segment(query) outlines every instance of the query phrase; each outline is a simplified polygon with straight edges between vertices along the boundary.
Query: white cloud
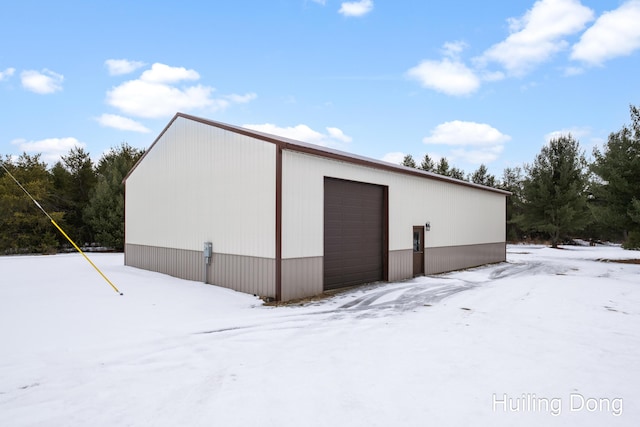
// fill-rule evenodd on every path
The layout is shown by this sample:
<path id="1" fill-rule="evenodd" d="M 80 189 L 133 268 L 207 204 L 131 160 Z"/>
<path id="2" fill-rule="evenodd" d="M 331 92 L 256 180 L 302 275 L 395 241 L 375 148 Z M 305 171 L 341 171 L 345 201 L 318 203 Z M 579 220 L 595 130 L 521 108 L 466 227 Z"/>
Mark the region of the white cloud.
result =
<path id="1" fill-rule="evenodd" d="M 0 71 L 0 81 L 6 80 L 12 76 L 15 72 L 15 69 L 13 68 L 8 68 L 3 71 Z"/>
<path id="2" fill-rule="evenodd" d="M 117 115 L 111 114 L 103 114 L 96 119 L 100 125 L 117 129 L 122 130 L 144 133 L 148 133 L 151 131 L 140 123 L 132 119 Z"/>
<path id="3" fill-rule="evenodd" d="M 179 111 L 186 111 L 217 106 L 210 94 L 215 90 L 210 87 L 200 85 L 189 87 L 183 89 L 163 84 L 152 83 L 141 80 L 132 80 L 119 85 L 107 93 L 107 103 L 130 115 L 147 118 L 154 118 L 169 117 Z M 224 108 L 226 104 L 219 105 Z"/>
<path id="4" fill-rule="evenodd" d="M 346 143 L 351 142 L 352 138 L 346 135 L 339 128 L 331 127 L 326 128 L 327 134 L 316 131 L 306 125 L 302 124 L 292 127 L 280 127 L 269 123 L 264 124 L 251 124 L 243 125 L 243 127 L 261 132 L 272 134 L 295 140 L 309 143 L 327 147 L 342 147 Z"/>
<path id="5" fill-rule="evenodd" d="M 26 70 L 21 73 L 21 79 L 23 87 L 28 90 L 40 94 L 50 94 L 62 90 L 62 83 L 64 79 L 63 75 L 54 72 L 47 69 L 44 69 L 40 72 L 33 70 Z"/>
<path id="6" fill-rule="evenodd" d="M 506 77 L 504 73 L 499 71 L 489 72 L 491 71 L 482 71 L 481 74 L 481 78 L 483 81 L 490 82 L 503 80 Z"/>
<path id="7" fill-rule="evenodd" d="M 456 41 L 452 42 L 445 42 L 443 46 L 443 54 L 448 57 L 453 58 L 458 58 L 459 56 L 466 47 L 468 47 L 467 43 L 460 41 Z"/>
<path id="8" fill-rule="evenodd" d="M 117 108 L 125 114 L 137 117 L 152 118 L 159 118 L 170 117 L 179 111 L 186 112 L 197 110 L 206 110 L 210 112 L 222 110 L 235 103 L 246 103 L 256 98 L 256 94 L 252 93 L 241 95 L 234 94 L 222 95 L 218 98 L 213 97 L 214 88 L 206 85 L 179 86 L 175 84 L 185 80 L 197 80 L 201 77 L 195 70 L 191 70 L 181 67 L 172 67 L 164 64 L 154 63 L 150 69 L 144 71 L 138 79 L 127 81 L 109 90 L 106 95 L 106 103 Z"/>
<path id="9" fill-rule="evenodd" d="M 546 61 L 558 52 L 567 48 L 568 44 L 564 37 L 581 31 L 587 23 L 593 20 L 594 15 L 592 10 L 582 5 L 579 0 L 539 0 L 520 18 L 512 18 L 508 20 L 511 34 L 503 41 L 494 45 L 484 52 L 476 61 L 480 65 L 484 65 L 489 62 L 496 62 L 500 64 L 512 75 L 523 75 L 539 64 Z"/>
<path id="10" fill-rule="evenodd" d="M 430 136 L 424 138 L 423 142 L 430 144 L 456 145 L 461 146 L 467 145 L 478 146 L 483 146 L 501 144 L 510 140 L 511 137 L 502 133 L 488 124 L 456 120 L 455 121 L 445 122 L 436 126 L 431 132 Z"/>
<path id="11" fill-rule="evenodd" d="M 407 75 L 411 78 L 417 80 L 423 87 L 432 89 L 450 95 L 460 96 L 464 95 L 468 95 L 476 91 L 480 85 L 480 80 L 476 74 L 464 64 L 456 60 L 452 60 L 447 57 L 439 61 L 429 60 L 424 60 L 418 65 L 408 70 Z"/>
<path id="12" fill-rule="evenodd" d="M 190 69 L 188 70 L 183 67 L 174 67 L 159 63 L 154 63 L 150 69 L 143 72 L 140 78 L 140 80 L 151 83 L 175 83 L 184 80 L 198 80 L 201 76 L 194 70 Z"/>
<path id="13" fill-rule="evenodd" d="M 617 9 L 605 13 L 597 19 L 593 26 L 583 33 L 580 41 L 572 47 L 571 59 L 582 61 L 592 65 L 600 65 L 604 62 L 615 57 L 628 55 L 640 48 L 640 0 L 632 0 L 625 3 Z"/>
<path id="14" fill-rule="evenodd" d="M 476 165 L 484 164 L 486 165 L 497 159 L 504 147 L 503 145 L 495 145 L 497 146 L 484 147 L 477 149 L 470 149 L 458 148 L 451 150 L 449 157 L 452 163 L 460 161 Z"/>
<path id="15" fill-rule="evenodd" d="M 572 136 L 576 139 L 585 138 L 591 136 L 591 129 L 587 127 L 570 127 L 572 128 L 567 128 L 550 132 L 544 136 L 545 142 L 548 143 L 552 139 L 556 139 L 562 136 L 566 136 L 570 134 Z"/>
<path id="16" fill-rule="evenodd" d="M 452 161 L 462 161 L 473 164 L 489 163 L 495 160 L 504 148 L 504 144 L 512 138 L 508 135 L 504 134 L 488 124 L 456 120 L 440 124 L 433 129 L 430 136 L 424 138 L 423 142 L 427 144 L 442 145 L 453 147 L 446 157 Z"/>
<path id="17" fill-rule="evenodd" d="M 20 151 L 30 153 L 42 153 L 42 160 L 50 164 L 58 161 L 64 155 L 68 154 L 69 150 L 74 147 L 78 147 L 82 148 L 87 147 L 85 143 L 79 142 L 75 137 L 67 137 L 63 138 L 50 138 L 34 141 L 28 141 L 24 139 L 18 139 L 11 141 L 12 144 L 17 146 Z"/>
<path id="18" fill-rule="evenodd" d="M 343 2 L 338 12 L 345 16 L 355 17 L 359 17 L 364 15 L 372 11 L 374 5 L 372 0 L 359 0 L 361 1 Z"/>
<path id="19" fill-rule="evenodd" d="M 564 71 L 564 75 L 567 76 L 572 76 L 579 75 L 583 73 L 584 73 L 584 69 L 580 67 L 576 67 L 570 66 L 572 67 L 566 67 Z"/>
<path id="20" fill-rule="evenodd" d="M 234 103 L 242 104 L 243 103 L 247 103 L 257 98 L 257 95 L 254 93 L 248 93 L 244 95 L 233 94 L 225 96 L 228 100 Z"/>
<path id="21" fill-rule="evenodd" d="M 386 153 L 382 158 L 381 160 L 387 162 L 395 164 L 401 164 L 406 154 L 402 152 L 389 152 L 391 153 Z"/>
<path id="22" fill-rule="evenodd" d="M 344 134 L 342 130 L 338 128 L 332 127 L 328 127 L 326 128 L 328 132 L 330 137 L 336 140 L 342 141 L 343 142 L 348 143 L 352 141 L 352 138 Z"/>
<path id="23" fill-rule="evenodd" d="M 121 75 L 128 74 L 140 68 L 146 64 L 144 62 L 136 61 L 130 61 L 126 59 L 109 59 L 104 62 L 108 69 L 110 75 Z"/>

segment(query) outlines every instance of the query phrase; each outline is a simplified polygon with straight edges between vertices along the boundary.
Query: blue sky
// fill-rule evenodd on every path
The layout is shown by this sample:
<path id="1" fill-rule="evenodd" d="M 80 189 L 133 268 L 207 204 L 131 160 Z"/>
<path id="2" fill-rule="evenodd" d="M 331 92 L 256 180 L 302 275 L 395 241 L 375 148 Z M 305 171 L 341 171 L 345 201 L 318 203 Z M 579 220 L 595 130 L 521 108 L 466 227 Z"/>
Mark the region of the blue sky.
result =
<path id="1" fill-rule="evenodd" d="M 97 160 L 106 150 L 123 142 L 146 149 L 177 111 L 286 136 L 378 159 L 398 162 L 407 152 L 419 160 L 426 152 L 436 159 L 442 156 L 469 174 L 484 162 L 497 177 L 508 167 L 530 162 L 552 134 L 572 132 L 587 153 L 629 121 L 628 105 L 640 105 L 640 0 L 514 0 L 506 2 L 341 0 L 239 0 L 227 2 L 181 1 L 22 1 L 3 4 L 0 32 L 0 155 L 42 152 L 44 161 L 53 162 L 75 145 L 83 146 Z"/>

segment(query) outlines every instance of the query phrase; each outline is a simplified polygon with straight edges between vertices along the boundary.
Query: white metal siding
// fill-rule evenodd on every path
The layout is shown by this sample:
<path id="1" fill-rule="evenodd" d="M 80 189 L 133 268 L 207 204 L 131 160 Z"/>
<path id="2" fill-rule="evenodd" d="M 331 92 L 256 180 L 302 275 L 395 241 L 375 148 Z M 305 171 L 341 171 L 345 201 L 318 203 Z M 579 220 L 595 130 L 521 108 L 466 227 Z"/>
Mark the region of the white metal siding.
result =
<path id="1" fill-rule="evenodd" d="M 454 246 L 501 242 L 505 241 L 505 195 L 445 182 L 417 177 L 285 150 L 283 154 L 283 211 L 282 258 L 323 256 L 323 184 L 325 176 L 389 186 L 389 251 L 405 250 L 412 248 L 412 226 L 431 222 L 431 231 L 425 232 L 425 247 Z"/>
<path id="2" fill-rule="evenodd" d="M 127 180 L 126 187 L 126 243 L 201 251 L 203 241 L 212 241 L 214 252 L 228 254 L 275 258 L 275 145 L 194 121 L 178 117 L 160 138 Z"/>
<path id="3" fill-rule="evenodd" d="M 407 249 L 408 236 L 400 243 L 392 237 L 400 237 L 398 228 L 407 229 L 412 225 L 423 225 L 428 221 L 431 226 L 430 231 L 425 231 L 425 247 L 434 247 L 470 245 L 505 241 L 505 210 L 506 196 L 501 194 L 444 182 L 403 175 L 397 176 L 398 179 L 390 190 L 390 240 L 397 245 L 392 249 Z"/>

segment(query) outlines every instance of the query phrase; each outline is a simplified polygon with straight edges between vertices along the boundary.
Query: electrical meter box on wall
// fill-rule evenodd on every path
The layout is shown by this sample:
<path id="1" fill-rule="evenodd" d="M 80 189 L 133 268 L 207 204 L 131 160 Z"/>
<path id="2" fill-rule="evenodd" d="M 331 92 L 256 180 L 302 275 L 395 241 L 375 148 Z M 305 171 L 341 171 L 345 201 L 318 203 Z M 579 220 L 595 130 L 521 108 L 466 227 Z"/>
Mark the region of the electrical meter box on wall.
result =
<path id="1" fill-rule="evenodd" d="M 205 264 L 210 264 L 212 255 L 212 242 L 205 242 L 204 245 L 203 249 L 203 253 L 205 261 Z"/>

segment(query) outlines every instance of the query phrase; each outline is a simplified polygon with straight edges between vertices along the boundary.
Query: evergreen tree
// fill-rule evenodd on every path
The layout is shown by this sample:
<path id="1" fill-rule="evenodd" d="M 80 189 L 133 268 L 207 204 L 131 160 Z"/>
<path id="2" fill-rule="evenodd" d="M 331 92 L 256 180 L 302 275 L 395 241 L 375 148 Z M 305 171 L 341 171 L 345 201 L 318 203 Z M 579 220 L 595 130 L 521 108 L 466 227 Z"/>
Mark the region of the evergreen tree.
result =
<path id="1" fill-rule="evenodd" d="M 439 161 L 436 167 L 435 172 L 435 173 L 446 176 L 449 176 L 450 173 L 450 169 L 449 164 L 446 158 L 442 157 Z"/>
<path id="2" fill-rule="evenodd" d="M 449 170 L 448 175 L 449 176 L 453 178 L 461 180 L 465 180 L 465 174 L 463 170 L 456 167 L 454 167 Z"/>
<path id="3" fill-rule="evenodd" d="M 580 152 L 579 143 L 572 136 L 568 135 L 559 137 L 550 141 L 548 145 L 544 146 L 532 165 L 524 166 L 528 176 L 523 180 L 522 197 L 523 212 L 516 220 L 525 230 L 541 232 L 545 233 L 550 237 L 552 247 L 556 248 L 561 239 L 574 232 L 580 231 L 589 223 L 591 218 L 587 205 L 587 177 L 585 172 L 586 162 L 584 155 Z"/>
<path id="4" fill-rule="evenodd" d="M 447 176 L 457 179 L 461 180 L 465 180 L 465 174 L 463 170 L 455 167 L 450 167 L 448 160 L 443 156 L 432 171 L 440 175 Z"/>
<path id="5" fill-rule="evenodd" d="M 408 167 L 415 168 L 417 167 L 415 161 L 412 156 L 411 154 L 406 154 L 408 155 L 405 155 L 403 160 L 401 164 L 404 166 Z"/>
<path id="6" fill-rule="evenodd" d="M 62 156 L 62 162 L 57 162 L 51 170 L 54 182 L 59 209 L 65 211 L 66 230 L 73 240 L 80 244 L 84 242 L 92 242 L 93 238 L 90 227 L 86 224 L 83 212 L 89 202 L 90 194 L 97 181 L 93 163 L 88 153 L 81 148 L 74 146 L 66 156 Z"/>
<path id="7" fill-rule="evenodd" d="M 493 187 L 496 187 L 496 180 L 494 175 L 488 173 L 487 167 L 482 163 L 477 170 L 472 173 L 470 177 L 470 181 L 477 184 Z"/>
<path id="8" fill-rule="evenodd" d="M 506 215 L 507 231 L 506 229 L 507 240 L 512 242 L 519 241 L 523 238 L 524 234 L 520 226 L 514 219 L 522 214 L 522 193 L 523 183 L 522 170 L 520 167 L 506 168 L 503 172 L 503 176 L 501 181 L 496 187 L 512 193 L 506 200 Z"/>
<path id="9" fill-rule="evenodd" d="M 619 132 L 610 134 L 607 142 L 602 152 L 597 148 L 593 150 L 594 160 L 590 170 L 599 178 L 592 184 L 593 199 L 592 210 L 598 223 L 610 229 L 621 231 L 624 241 L 624 248 L 636 248 L 640 246 L 640 112 L 637 107 L 631 106 L 630 110 L 632 121 L 631 127 L 624 126 Z"/>
<path id="10" fill-rule="evenodd" d="M 37 208 L 33 202 L 20 188 L 7 173 L 3 172 L 0 176 L 0 250 L 4 253 L 28 253 L 39 252 L 48 253 L 54 251 L 57 245 L 56 237 L 57 231 L 46 216 Z M 64 214 L 55 210 L 52 203 L 53 182 L 45 163 L 40 161 L 40 155 L 29 155 L 24 153 L 14 162 L 8 155 L 3 161 L 4 166 L 51 216 L 57 222 L 62 220 Z"/>
<path id="11" fill-rule="evenodd" d="M 428 154 L 425 154 L 420 166 L 419 165 L 419 169 L 426 171 L 433 172 L 435 169 L 435 163 Z"/>
<path id="12" fill-rule="evenodd" d="M 124 190 L 123 179 L 143 154 L 145 150 L 138 150 L 124 143 L 120 147 L 112 149 L 101 158 L 96 169 L 97 175 L 97 182 L 91 195 L 88 205 L 84 211 L 85 222 L 90 225 L 97 241 L 103 245 L 120 250 L 124 250 Z"/>

